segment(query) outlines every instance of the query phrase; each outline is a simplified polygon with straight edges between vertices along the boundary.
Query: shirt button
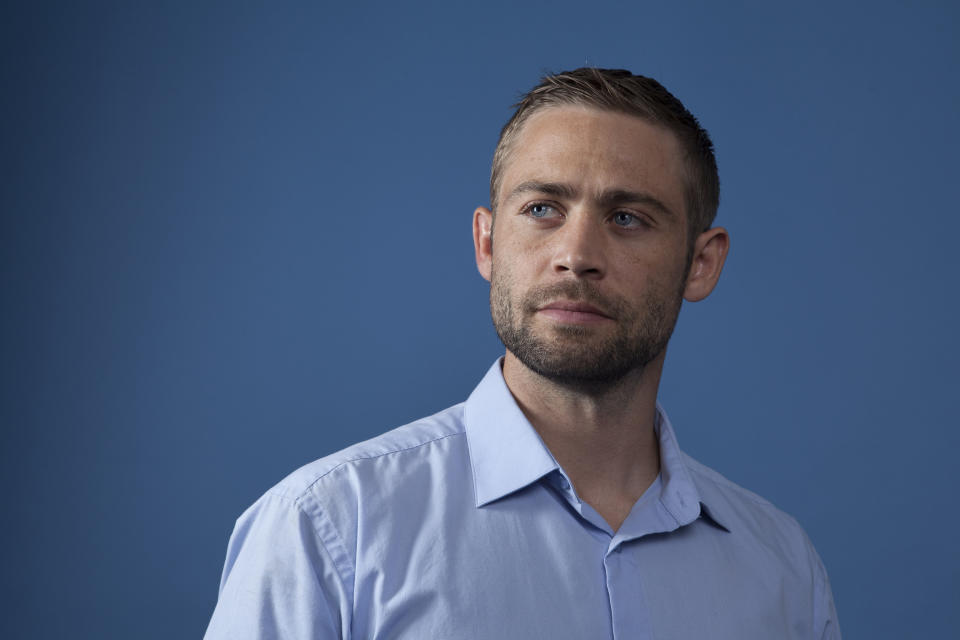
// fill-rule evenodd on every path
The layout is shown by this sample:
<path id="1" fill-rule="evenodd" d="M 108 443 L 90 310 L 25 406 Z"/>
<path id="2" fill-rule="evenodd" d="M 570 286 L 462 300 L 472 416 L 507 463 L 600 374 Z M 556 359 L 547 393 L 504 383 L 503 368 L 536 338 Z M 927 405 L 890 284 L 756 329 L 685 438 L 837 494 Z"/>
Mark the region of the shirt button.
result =
<path id="1" fill-rule="evenodd" d="M 559 481 L 560 486 L 562 490 L 567 491 L 565 490 L 569 490 L 570 486 L 566 479 L 562 477 L 561 477 Z"/>

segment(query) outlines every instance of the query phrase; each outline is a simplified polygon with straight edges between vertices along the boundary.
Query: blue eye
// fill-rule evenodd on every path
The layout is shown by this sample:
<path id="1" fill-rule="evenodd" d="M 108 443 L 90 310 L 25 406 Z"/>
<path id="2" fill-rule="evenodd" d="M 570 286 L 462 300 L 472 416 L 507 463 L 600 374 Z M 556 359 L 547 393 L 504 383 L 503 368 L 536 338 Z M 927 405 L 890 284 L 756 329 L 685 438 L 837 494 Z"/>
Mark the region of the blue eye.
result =
<path id="1" fill-rule="evenodd" d="M 530 206 L 528 210 L 531 216 L 537 218 L 541 218 L 546 217 L 553 208 L 546 204 L 541 204 L 537 203 Z"/>
<path id="2" fill-rule="evenodd" d="M 614 214 L 613 219 L 615 224 L 621 227 L 638 226 L 644 226 L 645 222 L 638 217 L 626 212 L 618 212 Z"/>

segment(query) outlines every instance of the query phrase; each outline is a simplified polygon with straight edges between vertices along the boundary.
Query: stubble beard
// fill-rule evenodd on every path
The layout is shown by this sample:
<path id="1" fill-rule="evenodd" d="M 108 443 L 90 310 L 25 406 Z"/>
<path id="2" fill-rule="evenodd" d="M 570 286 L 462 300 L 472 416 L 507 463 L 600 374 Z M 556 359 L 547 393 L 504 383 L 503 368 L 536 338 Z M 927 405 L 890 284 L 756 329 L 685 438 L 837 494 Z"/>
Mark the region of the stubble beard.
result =
<path id="1" fill-rule="evenodd" d="M 631 374 L 640 373 L 664 351 L 674 328 L 682 301 L 682 290 L 670 291 L 668 287 L 650 287 L 648 294 L 634 307 L 620 297 L 600 296 L 588 280 L 574 280 L 532 289 L 518 298 L 508 276 L 493 269 L 490 295 L 491 313 L 496 331 L 507 349 L 528 369 L 560 385 L 585 390 L 599 391 L 615 386 Z M 599 308 L 612 317 L 615 324 L 614 328 L 592 325 L 556 324 L 536 327 L 535 315 L 540 306 L 559 299 L 584 302 Z"/>

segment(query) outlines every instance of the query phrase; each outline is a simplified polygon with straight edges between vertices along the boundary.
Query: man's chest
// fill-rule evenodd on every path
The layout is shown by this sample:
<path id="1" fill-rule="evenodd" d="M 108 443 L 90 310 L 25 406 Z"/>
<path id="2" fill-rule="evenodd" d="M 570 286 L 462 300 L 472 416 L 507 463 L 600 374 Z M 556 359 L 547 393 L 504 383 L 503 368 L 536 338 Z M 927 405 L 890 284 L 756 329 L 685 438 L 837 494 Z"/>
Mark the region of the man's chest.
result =
<path id="1" fill-rule="evenodd" d="M 746 553 L 728 533 L 701 521 L 667 534 L 658 534 L 624 543 L 611 551 L 609 536 L 554 505 L 538 502 L 532 494 L 525 504 L 494 504 L 479 510 L 471 506 L 459 523 L 441 526 L 428 522 L 414 531 L 370 529 L 359 536 L 352 627 L 354 638 L 574 639 L 595 638 L 654 638 L 661 640 L 697 637 L 744 639 L 810 637 L 811 605 L 788 572 L 772 567 L 761 551 Z"/>

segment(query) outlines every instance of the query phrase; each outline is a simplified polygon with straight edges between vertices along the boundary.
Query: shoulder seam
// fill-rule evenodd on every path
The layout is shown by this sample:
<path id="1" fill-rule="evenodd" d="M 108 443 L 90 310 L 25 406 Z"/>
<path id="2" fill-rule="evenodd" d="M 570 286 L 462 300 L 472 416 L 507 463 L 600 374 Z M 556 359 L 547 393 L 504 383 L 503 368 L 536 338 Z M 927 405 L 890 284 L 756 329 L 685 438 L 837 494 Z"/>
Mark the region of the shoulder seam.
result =
<path id="1" fill-rule="evenodd" d="M 301 503 L 302 495 L 295 498 L 270 490 L 265 495 L 278 499 L 288 505 L 309 521 L 318 541 L 333 562 L 334 573 L 344 592 L 350 594 L 351 602 L 350 610 L 353 610 L 353 599 L 354 595 L 352 586 L 348 589 L 335 554 L 331 552 L 330 547 L 322 532 L 318 528 L 313 516 L 308 512 Z M 346 552 L 346 548 L 339 533 L 326 516 L 319 504 L 316 505 L 318 515 L 326 520 L 332 533 L 336 538 L 335 542 L 342 548 L 344 557 L 349 560 L 349 556 Z M 323 582 L 319 575 L 317 581 Z M 312 567 L 315 573 L 316 575 L 316 567 Z M 351 573 L 355 573 L 355 569 L 351 569 Z"/>
<path id="2" fill-rule="evenodd" d="M 354 592 L 352 579 L 349 590 L 343 575 L 337 559 L 337 555 L 333 553 L 323 533 L 318 528 L 314 518 L 303 506 L 299 497 L 293 501 L 294 505 L 302 515 L 308 519 L 318 540 L 333 563 L 334 572 L 340 584 L 341 589 L 350 596 L 350 612 L 354 610 Z M 346 548 L 339 533 L 327 517 L 320 505 L 315 502 L 317 515 L 326 521 L 327 527 L 335 538 L 334 542 L 340 547 L 345 560 L 349 560 L 349 556 L 346 552 Z M 356 570 L 354 565 L 350 572 L 355 576 Z M 317 568 L 313 566 L 315 575 Z M 321 578 L 318 574 L 318 580 L 322 582 Z"/>
<path id="3" fill-rule="evenodd" d="M 464 434 L 463 430 L 458 432 L 452 433 L 440 436 L 406 447 L 395 449 L 374 455 L 361 455 L 342 461 L 315 478 L 294 498 L 298 501 L 305 495 L 321 480 L 331 473 L 344 466 L 362 460 L 369 460 L 419 448 L 438 441 L 451 437 Z"/>

